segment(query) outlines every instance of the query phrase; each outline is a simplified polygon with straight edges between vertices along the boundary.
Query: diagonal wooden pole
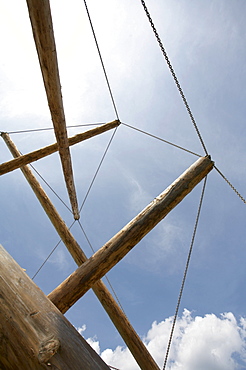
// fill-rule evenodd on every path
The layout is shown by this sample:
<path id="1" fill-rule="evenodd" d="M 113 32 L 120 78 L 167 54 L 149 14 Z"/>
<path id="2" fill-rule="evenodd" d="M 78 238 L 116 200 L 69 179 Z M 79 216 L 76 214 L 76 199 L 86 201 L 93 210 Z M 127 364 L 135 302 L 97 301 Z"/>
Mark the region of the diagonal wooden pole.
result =
<path id="1" fill-rule="evenodd" d="M 112 321 L 134 357 L 136 361 L 142 370 L 159 370 L 158 366 L 139 337 L 124 313 L 118 305 L 102 281 L 99 280 L 92 288 L 104 308 Z M 75 261 L 79 266 L 87 260 L 87 258 L 68 228 L 67 227 L 52 203 L 47 195 L 31 171 L 28 166 L 24 166 L 20 168 L 45 211 L 60 237 Z M 21 156 L 15 145 L 10 138 L 8 134 L 2 132 L 2 137 L 14 157 Z"/>
<path id="2" fill-rule="evenodd" d="M 49 107 L 59 150 L 64 176 L 69 197 L 75 219 L 79 219 L 79 213 L 75 187 L 73 176 L 72 165 L 67 135 L 66 124 L 61 88 L 58 65 L 55 41 L 50 6 L 49 0 L 27 0 L 27 4 L 34 38 L 46 92 Z"/>
<path id="3" fill-rule="evenodd" d="M 45 147 L 13 159 L 7 162 L 0 164 L 0 175 L 5 174 L 30 163 L 36 161 L 57 151 L 58 147 L 57 143 L 53 144 Z M 120 121 L 116 120 L 111 122 L 110 122 L 100 126 L 79 134 L 69 138 L 68 139 L 69 147 L 80 142 L 88 139 L 92 137 L 100 134 L 116 127 L 120 125 Z"/>
<path id="4" fill-rule="evenodd" d="M 97 280 L 101 278 L 114 266 L 150 231 L 198 184 L 213 168 L 213 161 L 207 156 L 199 159 L 189 168 L 173 183 L 162 193 L 156 198 L 140 213 L 112 238 L 98 251 L 82 265 L 54 290 L 48 296 L 53 303 L 64 313 L 81 297 L 94 285 Z"/>

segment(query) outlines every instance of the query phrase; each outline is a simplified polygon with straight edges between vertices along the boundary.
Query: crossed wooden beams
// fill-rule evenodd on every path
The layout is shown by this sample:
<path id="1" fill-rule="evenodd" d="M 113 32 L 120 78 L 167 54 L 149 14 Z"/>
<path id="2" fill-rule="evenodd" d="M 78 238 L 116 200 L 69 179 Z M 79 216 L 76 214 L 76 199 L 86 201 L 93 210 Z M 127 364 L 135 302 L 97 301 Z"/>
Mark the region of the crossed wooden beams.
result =
<path id="1" fill-rule="evenodd" d="M 129 321 L 104 284 L 100 279 L 119 261 L 156 225 L 212 170 L 213 164 L 209 156 L 200 158 L 173 183 L 162 193 L 156 198 L 138 215 L 131 221 L 98 251 L 88 260 L 48 197 L 27 165 L 22 165 L 21 169 L 56 230 L 72 256 L 79 268 L 52 292 L 47 296 L 59 309 L 64 314 L 88 289 L 92 288 L 114 324 L 142 370 L 155 370 L 159 369 L 154 360 L 131 325 Z M 0 133 L 14 157 L 21 158 L 18 150 L 7 133 Z"/>
<path id="2" fill-rule="evenodd" d="M 142 370 L 155 370 L 159 369 L 157 365 L 137 334 L 127 318 L 106 287 L 103 282 L 99 280 L 93 286 L 93 290 L 120 334 Z M 28 166 L 25 165 L 20 168 L 45 211 L 60 237 L 78 266 L 82 265 L 87 259 L 84 253 L 66 225 L 58 213 L 56 209 Z M 12 154 L 16 158 L 20 157 L 20 153 L 10 138 L 8 134 L 4 133 L 0 133 Z"/>
<path id="3" fill-rule="evenodd" d="M 27 4 L 34 38 L 44 83 L 49 107 L 53 124 L 65 180 L 71 205 L 75 219 L 79 219 L 79 213 L 75 186 L 73 177 L 72 164 L 67 136 L 66 123 L 62 97 L 56 49 L 53 27 L 49 0 L 27 0 Z"/>
<path id="4" fill-rule="evenodd" d="M 114 121 L 68 139 L 62 97 L 54 35 L 49 0 L 27 0 L 28 8 L 37 51 L 57 142 L 52 145 L 22 156 L 7 133 L 0 133 L 15 159 L 0 165 L 0 175 L 18 168 L 22 171 L 56 230 L 77 264 L 79 268 L 48 296 L 51 300 L 63 313 L 77 301 L 88 289 L 92 288 L 119 332 L 142 370 L 158 370 L 159 368 L 131 325 L 129 321 L 100 279 L 121 259 L 163 218 L 213 169 L 213 163 L 209 157 L 200 158 L 158 197 L 88 260 L 48 197 L 32 173 L 27 164 L 44 157 L 58 150 L 60 155 L 65 180 L 75 220 L 79 218 L 79 213 L 73 175 L 69 146 L 118 126 L 120 122 Z"/>

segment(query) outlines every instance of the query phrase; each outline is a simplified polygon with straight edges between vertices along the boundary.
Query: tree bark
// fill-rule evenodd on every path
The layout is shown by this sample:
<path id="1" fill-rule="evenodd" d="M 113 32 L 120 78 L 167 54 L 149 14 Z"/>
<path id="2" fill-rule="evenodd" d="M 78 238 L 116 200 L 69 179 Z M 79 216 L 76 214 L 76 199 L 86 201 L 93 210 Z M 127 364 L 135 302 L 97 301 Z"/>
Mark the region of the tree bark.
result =
<path id="1" fill-rule="evenodd" d="M 4 249 L 1 245 L 0 247 L 0 300 L 1 304 L 0 317 L 0 368 L 7 370 L 39 370 L 43 369 L 92 370 L 110 369 L 77 331 L 51 302 Z"/>

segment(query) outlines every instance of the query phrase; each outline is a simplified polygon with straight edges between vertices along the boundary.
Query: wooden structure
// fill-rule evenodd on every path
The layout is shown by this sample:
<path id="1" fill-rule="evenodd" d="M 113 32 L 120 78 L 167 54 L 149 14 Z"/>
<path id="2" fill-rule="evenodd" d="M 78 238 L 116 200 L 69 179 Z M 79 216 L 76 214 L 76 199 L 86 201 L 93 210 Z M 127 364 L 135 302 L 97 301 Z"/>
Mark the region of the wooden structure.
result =
<path id="1" fill-rule="evenodd" d="M 46 297 L 4 250 L 0 248 L 1 286 L 1 331 L 0 364 L 3 369 L 103 369 L 109 368 L 67 321 L 62 314 L 68 310 L 88 289 L 92 288 L 142 370 L 155 370 L 160 369 L 122 311 L 100 279 L 116 264 L 192 190 L 213 168 L 213 163 L 208 156 L 199 159 L 173 183 L 88 260 L 77 242 L 31 171 L 27 164 L 37 160 L 58 150 L 60 155 L 65 180 L 75 220 L 80 219 L 73 177 L 69 146 L 121 125 L 119 121 L 114 121 L 71 138 L 67 137 L 65 116 L 63 106 L 55 44 L 49 0 L 27 0 L 28 7 L 37 51 L 57 141 L 57 143 L 22 156 L 8 135 L 4 132 L 1 135 L 15 159 L 0 165 L 0 175 L 20 168 L 33 190 L 57 232 L 78 266 L 77 270 L 58 287 Z"/>
<path id="2" fill-rule="evenodd" d="M 1 296 L 0 325 L 1 329 L 0 338 L 0 368 L 16 370 L 23 369 L 72 369 L 77 370 L 86 369 L 90 370 L 101 369 L 109 369 L 108 367 L 60 312 L 2 247 L 0 245 L 0 265 L 1 277 L 0 292 Z"/>

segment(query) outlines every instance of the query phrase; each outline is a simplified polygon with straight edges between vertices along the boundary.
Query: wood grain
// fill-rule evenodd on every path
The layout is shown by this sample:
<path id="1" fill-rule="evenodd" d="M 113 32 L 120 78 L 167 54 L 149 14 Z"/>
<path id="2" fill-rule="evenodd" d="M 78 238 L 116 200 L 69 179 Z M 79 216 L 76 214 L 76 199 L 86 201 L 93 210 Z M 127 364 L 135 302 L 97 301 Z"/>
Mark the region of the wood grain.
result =
<path id="1" fill-rule="evenodd" d="M 73 370 L 105 370 L 109 368 L 77 331 L 26 274 L 23 270 L 0 245 L 0 302 L 1 306 L 0 315 L 0 368 L 7 370 L 20 370 L 62 369 Z"/>
<path id="2" fill-rule="evenodd" d="M 79 214 L 75 186 L 73 177 L 72 164 L 69 147 L 66 127 L 66 123 L 62 96 L 56 48 L 53 27 L 49 0 L 27 0 L 28 9 L 35 43 L 46 92 L 49 107 L 59 150 L 64 176 L 69 197 L 74 216 L 75 219 L 79 219 Z"/>

